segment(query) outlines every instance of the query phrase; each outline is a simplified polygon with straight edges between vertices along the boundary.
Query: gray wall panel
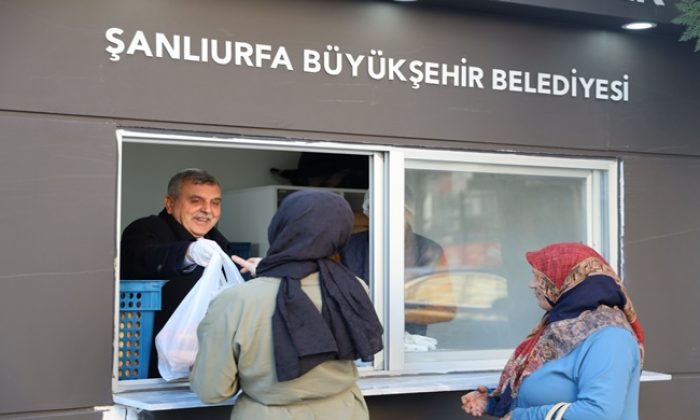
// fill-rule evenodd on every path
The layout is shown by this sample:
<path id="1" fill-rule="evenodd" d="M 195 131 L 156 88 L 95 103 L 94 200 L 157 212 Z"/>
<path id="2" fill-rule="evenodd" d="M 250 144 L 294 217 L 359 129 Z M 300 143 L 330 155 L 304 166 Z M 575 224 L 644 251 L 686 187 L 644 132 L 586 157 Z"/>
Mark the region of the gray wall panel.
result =
<path id="1" fill-rule="evenodd" d="M 0 65 L 0 109 L 10 109 L 253 127 L 502 143 L 506 144 L 685 153 L 700 153 L 700 146 L 685 135 L 695 127 L 692 110 L 700 108 L 700 97 L 684 93 L 700 90 L 700 62 L 686 46 L 669 39 L 637 36 L 594 28 L 586 29 L 498 19 L 492 16 L 406 7 L 394 3 L 333 0 L 198 2 L 121 2 L 68 0 L 60 3 L 28 0 L 0 2 L 0 55 L 11 58 Z M 305 47 L 323 52 L 328 44 L 340 46 L 341 52 L 369 55 L 370 49 L 381 49 L 387 57 L 455 64 L 463 57 L 486 70 L 496 68 L 569 74 L 574 67 L 583 75 L 614 79 L 630 74 L 631 102 L 622 103 L 427 85 L 413 91 L 407 83 L 373 80 L 365 75 L 352 79 L 347 71 L 337 77 L 302 72 L 301 55 Z M 127 30 L 127 43 L 136 29 L 143 29 L 153 43 L 154 32 L 256 43 L 287 47 L 295 71 L 159 59 L 126 55 L 117 63 L 108 60 L 105 30 L 113 25 Z"/>
<path id="2" fill-rule="evenodd" d="M 458 392 L 443 392 L 441 393 L 415 394 L 367 397 L 367 401 L 371 419 L 388 420 L 396 419 L 409 420 L 438 419 L 473 419 L 474 417 L 468 415 L 461 410 L 460 396 L 464 393 Z"/>
<path id="3" fill-rule="evenodd" d="M 700 375 L 677 377 L 672 381 L 667 382 L 643 383 L 640 389 L 640 420 L 677 419 L 693 419 L 698 418 L 698 412 L 700 412 L 700 399 L 695 395 L 700 384 Z"/>
<path id="4" fill-rule="evenodd" d="M 164 411 L 158 412 L 153 412 L 143 411 L 139 413 L 138 420 L 189 420 L 196 419 L 219 420 L 230 420 L 231 406 L 222 406 L 220 407 L 202 408 Z"/>
<path id="5" fill-rule="evenodd" d="M 7 418 L 15 420 L 105 420 L 104 411 L 98 410 L 91 408 L 85 408 L 87 409 L 67 410 L 43 412 L 38 412 L 15 414 L 8 416 Z M 5 417 L 0 417 L 1 418 L 5 419 Z"/>
<path id="6" fill-rule="evenodd" d="M 672 373 L 697 373 L 699 369 L 697 364 L 700 336 L 694 332 L 695 320 L 700 319 L 700 309 L 696 303 L 700 290 L 696 275 L 700 269 L 700 261 L 697 255 L 700 248 L 700 221 L 697 216 L 700 211 L 700 186 L 696 181 L 700 176 L 700 160 L 680 158 L 656 158 L 628 157 L 624 159 L 625 175 L 625 237 L 624 242 L 625 280 L 647 332 L 647 368 Z"/>
<path id="7" fill-rule="evenodd" d="M 3 342 L 0 348 L 0 377 L 3 385 L 0 394 L 0 413 L 92 406 L 111 403 L 110 389 L 114 295 L 114 235 L 116 200 L 116 142 L 113 125 L 47 118 L 0 115 L 0 142 L 3 151 L 0 155 L 0 222 L 4 238 L 0 260 L 0 333 Z"/>

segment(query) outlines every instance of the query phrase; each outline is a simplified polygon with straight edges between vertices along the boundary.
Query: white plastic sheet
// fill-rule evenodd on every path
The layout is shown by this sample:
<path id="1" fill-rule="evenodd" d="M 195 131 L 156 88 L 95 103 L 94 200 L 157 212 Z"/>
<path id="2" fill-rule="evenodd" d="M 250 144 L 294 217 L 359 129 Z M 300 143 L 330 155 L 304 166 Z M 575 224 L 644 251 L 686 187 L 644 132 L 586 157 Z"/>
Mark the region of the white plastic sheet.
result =
<path id="1" fill-rule="evenodd" d="M 157 335 L 155 341 L 158 358 L 158 370 L 164 380 L 170 381 L 189 377 L 191 367 L 193 366 L 198 348 L 197 335 L 197 327 L 205 315 L 211 300 L 223 290 L 235 284 L 245 282 L 228 255 L 221 251 L 214 255 L 200 278 L 176 309 L 161 331 Z"/>

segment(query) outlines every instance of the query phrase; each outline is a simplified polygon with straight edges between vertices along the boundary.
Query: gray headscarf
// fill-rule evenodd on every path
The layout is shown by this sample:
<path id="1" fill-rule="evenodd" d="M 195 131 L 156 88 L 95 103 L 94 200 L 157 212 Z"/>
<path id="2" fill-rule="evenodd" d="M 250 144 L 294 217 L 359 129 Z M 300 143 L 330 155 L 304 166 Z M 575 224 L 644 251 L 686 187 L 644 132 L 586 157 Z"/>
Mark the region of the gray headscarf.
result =
<path id="1" fill-rule="evenodd" d="M 276 307 L 272 321 L 274 349 L 278 381 L 290 380 L 300 376 L 326 360 L 342 359 L 372 361 L 374 354 L 383 348 L 382 339 L 383 330 L 373 306 L 364 288 L 347 268 L 331 259 L 348 240 L 352 229 L 353 215 L 348 203 L 337 194 L 320 190 L 304 190 L 292 194 L 285 198 L 270 223 L 268 230 L 269 250 L 257 268 L 257 275 L 283 278 L 278 291 Z M 320 313 L 302 289 L 299 280 L 316 271 L 320 271 L 320 281 L 322 300 L 322 309 Z"/>

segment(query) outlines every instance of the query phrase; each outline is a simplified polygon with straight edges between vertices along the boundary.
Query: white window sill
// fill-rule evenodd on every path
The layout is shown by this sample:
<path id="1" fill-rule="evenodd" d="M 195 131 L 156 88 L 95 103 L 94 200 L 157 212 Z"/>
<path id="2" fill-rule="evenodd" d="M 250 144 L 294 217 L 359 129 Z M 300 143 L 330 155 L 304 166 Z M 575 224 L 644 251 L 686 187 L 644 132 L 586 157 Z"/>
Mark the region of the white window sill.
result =
<path id="1" fill-rule="evenodd" d="M 471 390 L 482 384 L 488 387 L 495 387 L 499 378 L 500 372 L 492 372 L 454 373 L 448 374 L 368 377 L 359 379 L 358 384 L 365 396 L 387 395 Z M 234 405 L 236 397 L 218 404 L 203 404 L 189 388 L 186 383 L 182 387 L 158 390 L 138 391 L 125 392 L 113 395 L 115 404 L 147 411 L 158 411 L 201 407 Z M 649 371 L 643 371 L 641 382 L 672 380 L 672 375 Z"/>

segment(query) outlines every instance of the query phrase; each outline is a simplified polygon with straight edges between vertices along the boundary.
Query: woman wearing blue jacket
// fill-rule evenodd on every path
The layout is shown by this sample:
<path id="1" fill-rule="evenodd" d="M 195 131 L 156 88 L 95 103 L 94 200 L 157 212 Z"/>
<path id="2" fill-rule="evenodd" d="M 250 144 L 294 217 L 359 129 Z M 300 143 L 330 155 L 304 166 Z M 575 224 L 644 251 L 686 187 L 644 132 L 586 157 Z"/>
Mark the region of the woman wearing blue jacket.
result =
<path id="1" fill-rule="evenodd" d="M 605 260 L 594 250 L 579 243 L 557 243 L 525 255 L 533 269 L 534 277 L 530 285 L 534 290 L 539 306 L 547 311 L 538 325 L 516 349 L 504 368 L 497 388 L 490 392 L 483 387 L 462 396 L 462 409 L 471 415 L 480 416 L 485 413 L 510 420 L 539 419 L 638 420 L 639 384 L 643 354 L 644 334 L 631 302 L 619 278 Z"/>

